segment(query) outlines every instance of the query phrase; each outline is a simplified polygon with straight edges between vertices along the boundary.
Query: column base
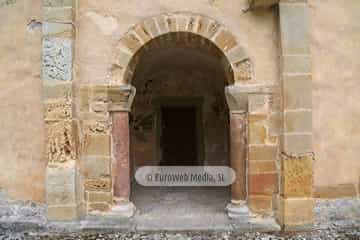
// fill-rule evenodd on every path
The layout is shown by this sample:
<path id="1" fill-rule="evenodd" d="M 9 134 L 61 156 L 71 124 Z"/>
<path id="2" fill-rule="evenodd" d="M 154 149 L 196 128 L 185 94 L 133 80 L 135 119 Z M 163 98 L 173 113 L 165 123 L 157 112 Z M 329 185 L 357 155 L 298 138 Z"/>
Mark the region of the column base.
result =
<path id="1" fill-rule="evenodd" d="M 231 201 L 226 207 L 227 213 L 229 217 L 230 218 L 234 219 L 243 218 L 251 216 L 250 210 L 249 209 L 246 203 L 246 201 L 241 201 L 231 200 Z"/>
<path id="2" fill-rule="evenodd" d="M 110 215 L 112 215 L 125 218 L 129 218 L 133 217 L 136 211 L 136 208 L 134 204 L 130 201 L 119 201 L 113 206 L 111 210 Z"/>

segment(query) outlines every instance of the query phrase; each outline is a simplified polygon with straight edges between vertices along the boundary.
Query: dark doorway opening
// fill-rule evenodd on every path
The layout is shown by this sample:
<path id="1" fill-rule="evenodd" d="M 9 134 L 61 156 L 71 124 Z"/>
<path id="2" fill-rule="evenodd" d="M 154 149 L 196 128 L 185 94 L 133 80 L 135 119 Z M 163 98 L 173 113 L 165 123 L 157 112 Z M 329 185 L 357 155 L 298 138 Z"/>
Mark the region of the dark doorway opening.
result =
<path id="1" fill-rule="evenodd" d="M 162 107 L 161 112 L 161 137 L 160 141 L 162 153 L 162 157 L 159 165 L 168 166 L 185 166 L 198 165 L 199 162 L 197 158 L 198 154 L 197 138 L 196 119 L 196 108 L 189 106 L 178 106 L 174 107 Z"/>

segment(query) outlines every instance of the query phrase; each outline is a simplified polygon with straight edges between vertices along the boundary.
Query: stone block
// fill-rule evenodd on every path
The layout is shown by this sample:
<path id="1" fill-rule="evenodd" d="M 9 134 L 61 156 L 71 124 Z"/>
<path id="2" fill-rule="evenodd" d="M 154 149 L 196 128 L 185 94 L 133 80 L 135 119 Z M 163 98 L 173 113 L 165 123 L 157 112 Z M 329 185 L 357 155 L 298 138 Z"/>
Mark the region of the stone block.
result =
<path id="1" fill-rule="evenodd" d="M 303 109 L 312 109 L 312 90 L 311 75 L 297 75 L 291 76 L 287 75 L 283 75 L 283 104 L 284 110 L 289 110 L 302 108 Z"/>
<path id="2" fill-rule="evenodd" d="M 254 195 L 258 194 L 263 195 L 271 195 L 272 197 L 272 194 L 278 191 L 278 174 L 276 173 L 260 173 L 256 174 L 249 174 L 248 178 L 248 182 L 249 186 L 248 185 L 250 195 Z"/>
<path id="3" fill-rule="evenodd" d="M 103 178 L 87 179 L 85 182 L 85 190 L 88 191 L 111 191 L 111 179 L 108 177 L 101 177 Z"/>
<path id="4" fill-rule="evenodd" d="M 314 189 L 314 198 L 332 199 L 343 198 L 356 198 L 357 196 L 357 186 L 354 184 L 339 184 L 341 185 L 333 186 L 316 186 Z"/>
<path id="5" fill-rule="evenodd" d="M 296 4 L 288 3 L 284 3 L 280 2 L 279 6 L 280 16 L 280 33 L 281 37 L 282 53 L 287 55 L 302 54 L 308 54 L 310 50 L 309 47 L 309 28 L 310 24 L 309 19 L 309 9 L 306 2 L 302 4 L 298 3 Z"/>
<path id="6" fill-rule="evenodd" d="M 52 186 L 47 187 L 46 194 L 46 203 L 48 206 L 57 205 L 63 205 L 76 204 L 76 200 L 75 187 L 74 185 L 60 185 L 56 186 L 52 185 Z"/>
<path id="7" fill-rule="evenodd" d="M 79 115 L 79 119 L 86 120 L 92 120 L 108 122 L 110 114 L 99 113 L 91 112 L 80 112 Z"/>
<path id="8" fill-rule="evenodd" d="M 52 190 L 50 189 L 59 186 L 66 186 L 64 185 L 71 186 L 75 186 L 75 180 L 76 174 L 75 161 L 74 161 L 63 164 L 59 165 L 61 166 L 55 167 L 50 167 L 48 166 L 46 170 L 46 185 L 47 189 Z"/>
<path id="9" fill-rule="evenodd" d="M 90 108 L 89 103 L 89 88 L 87 87 L 80 87 L 79 91 L 78 89 L 78 94 L 77 98 L 78 108 L 80 111 L 81 112 L 89 112 Z"/>
<path id="10" fill-rule="evenodd" d="M 122 49 L 121 47 L 122 46 L 118 47 L 116 53 L 114 54 L 114 58 L 113 60 L 114 64 L 118 65 L 123 70 L 129 65 L 132 58 L 132 55 Z"/>
<path id="11" fill-rule="evenodd" d="M 89 204 L 88 205 L 89 211 L 109 211 L 110 209 L 110 205 L 107 203 L 91 203 Z"/>
<path id="12" fill-rule="evenodd" d="M 265 144 L 265 143 L 267 136 L 267 116 L 265 115 L 249 115 L 249 123 L 248 130 L 249 140 L 249 144 Z"/>
<path id="13" fill-rule="evenodd" d="M 282 57 L 282 72 L 285 74 L 311 74 L 311 62 L 310 55 L 285 55 L 283 56 Z"/>
<path id="14" fill-rule="evenodd" d="M 72 117 L 72 103 L 68 101 L 60 100 L 57 100 L 53 101 L 47 101 L 45 102 L 44 111 L 44 116 L 45 120 L 58 120 L 71 119 Z"/>
<path id="15" fill-rule="evenodd" d="M 196 28 L 198 19 L 195 18 L 195 16 L 189 16 L 189 18 L 187 26 L 187 31 L 192 32 L 196 32 Z"/>
<path id="16" fill-rule="evenodd" d="M 282 137 L 282 142 L 283 148 L 282 150 L 285 154 L 290 155 L 299 155 L 307 153 L 311 153 L 313 151 L 312 140 L 312 135 L 311 133 L 305 134 L 307 133 L 301 134 L 303 133 L 295 134 L 289 134 L 285 133 Z"/>
<path id="17" fill-rule="evenodd" d="M 140 38 L 143 43 L 145 43 L 151 40 L 152 38 L 152 37 L 146 29 L 142 24 L 138 24 L 134 29 L 134 31 L 139 38 Z"/>
<path id="18" fill-rule="evenodd" d="M 88 202 L 97 203 L 101 202 L 112 203 L 112 193 L 110 192 L 93 192 L 91 191 L 86 193 L 87 195 L 86 199 Z"/>
<path id="19" fill-rule="evenodd" d="M 56 164 L 70 162 L 76 159 L 77 153 L 77 147 L 76 145 L 77 141 L 77 137 L 76 122 L 69 120 L 63 121 L 54 121 L 46 122 L 46 151 L 47 157 L 49 164 Z"/>
<path id="20" fill-rule="evenodd" d="M 44 36 L 62 37 L 67 38 L 72 38 L 74 35 L 74 27 L 72 23 L 68 23 L 48 22 L 43 22 L 42 25 L 42 31 Z"/>
<path id="21" fill-rule="evenodd" d="M 54 80 L 50 81 L 44 81 L 43 88 L 43 99 L 46 101 L 50 99 L 61 99 L 66 100 L 71 99 L 72 95 L 72 84 L 71 82 L 67 82 L 61 81 Z"/>
<path id="22" fill-rule="evenodd" d="M 202 36 L 207 37 L 208 29 L 210 22 L 208 18 L 202 17 L 198 20 L 198 22 L 197 33 Z"/>
<path id="23" fill-rule="evenodd" d="M 160 33 L 156 25 L 156 20 L 153 18 L 150 18 L 146 19 L 143 23 L 144 27 L 148 33 L 153 37 L 151 38 L 154 38 L 160 35 Z"/>
<path id="24" fill-rule="evenodd" d="M 92 120 L 82 120 L 81 122 L 81 126 L 84 134 L 109 134 L 110 132 L 110 124 L 108 121 Z"/>
<path id="25" fill-rule="evenodd" d="M 208 30 L 206 35 L 208 39 L 213 39 L 215 35 L 216 35 L 218 31 L 221 27 L 221 26 L 218 22 L 211 19 L 210 20 L 210 24 L 209 22 Z"/>
<path id="26" fill-rule="evenodd" d="M 72 7 L 44 7 L 43 10 L 43 20 L 47 22 L 69 23 L 72 23 L 73 21 L 74 16 L 73 9 Z"/>
<path id="27" fill-rule="evenodd" d="M 100 113 L 107 113 L 109 110 L 109 104 L 105 102 L 92 102 L 90 106 L 90 108 L 93 112 Z"/>
<path id="28" fill-rule="evenodd" d="M 288 198 L 290 199 L 281 198 L 280 201 L 279 211 L 278 218 L 279 223 L 286 229 L 296 228 L 303 226 L 312 225 L 314 221 L 314 207 L 315 203 L 314 199 L 310 198 L 298 198 L 294 199 Z"/>
<path id="29" fill-rule="evenodd" d="M 103 156 L 99 155 L 101 156 L 84 156 L 82 161 L 83 165 L 82 172 L 85 177 L 92 178 L 96 178 L 104 176 L 109 176 L 110 174 L 111 157 L 107 157 Z"/>
<path id="30" fill-rule="evenodd" d="M 282 162 L 281 181 L 281 195 L 288 198 L 297 197 L 311 197 L 313 192 L 313 156 L 291 157 L 283 156 Z"/>
<path id="31" fill-rule="evenodd" d="M 42 50 L 43 56 L 42 79 L 48 81 L 59 80 L 64 81 L 68 81 L 72 80 L 72 71 L 73 53 L 72 46 L 73 42 L 71 39 L 57 38 L 52 38 L 46 37 L 43 41 Z"/>
<path id="32" fill-rule="evenodd" d="M 284 116 L 284 132 L 288 133 L 297 132 L 312 132 L 312 111 L 306 110 L 295 110 L 293 111 L 285 111 Z"/>
<path id="33" fill-rule="evenodd" d="M 177 27 L 177 31 L 180 32 L 185 32 L 187 27 L 188 21 L 188 16 L 184 15 L 177 15 L 176 17 Z"/>
<path id="34" fill-rule="evenodd" d="M 43 0 L 43 7 L 73 7 L 75 3 L 75 0 Z"/>
<path id="35" fill-rule="evenodd" d="M 267 212 L 272 210 L 273 206 L 272 199 L 273 201 L 272 196 L 264 195 L 249 195 L 248 200 L 249 206 L 252 211 L 256 213 L 262 213 Z"/>
<path id="36" fill-rule="evenodd" d="M 262 113 L 263 114 L 267 114 L 269 111 L 269 96 L 264 94 L 249 94 L 248 99 L 248 110 L 250 114 L 258 114 Z"/>
<path id="37" fill-rule="evenodd" d="M 227 30 L 223 29 L 216 35 L 214 43 L 223 51 L 226 52 L 233 48 L 237 46 L 237 41 L 234 35 Z"/>
<path id="38" fill-rule="evenodd" d="M 169 14 L 165 16 L 165 20 L 168 26 L 169 32 L 176 32 L 177 30 L 177 20 L 176 16 L 172 14 Z"/>
<path id="39" fill-rule="evenodd" d="M 68 205 L 64 206 L 48 206 L 47 211 L 47 216 L 49 220 L 58 221 L 65 221 L 76 220 L 78 217 L 77 210 L 77 206 L 75 205 Z"/>
<path id="40" fill-rule="evenodd" d="M 251 64 L 249 60 L 244 60 L 244 61 L 232 64 L 234 75 L 235 84 L 236 83 L 242 83 L 245 81 L 250 81 L 252 78 L 252 68 Z"/>
<path id="41" fill-rule="evenodd" d="M 233 48 L 227 52 L 226 51 L 226 56 L 228 60 L 231 64 L 235 64 L 236 63 L 241 62 L 249 58 L 243 47 L 239 46 L 238 46 L 234 48 Z"/>
<path id="42" fill-rule="evenodd" d="M 272 136 L 276 136 L 280 134 L 282 127 L 281 128 L 282 122 L 282 117 L 281 113 L 277 112 L 275 113 L 273 113 L 269 114 L 269 135 Z"/>
<path id="43" fill-rule="evenodd" d="M 108 94 L 109 86 L 105 85 L 96 85 L 98 86 L 93 86 L 89 88 L 89 97 L 90 101 L 95 102 L 107 102 L 108 100 Z"/>
<path id="44" fill-rule="evenodd" d="M 260 145 L 258 146 L 250 146 L 249 149 L 249 159 L 250 161 L 255 160 L 277 160 L 278 148 L 276 145 Z"/>
<path id="45" fill-rule="evenodd" d="M 169 32 L 169 26 L 166 21 L 166 16 L 160 15 L 161 16 L 157 16 L 156 19 L 157 25 L 160 33 L 161 34 L 159 35 L 164 34 Z"/>
<path id="46" fill-rule="evenodd" d="M 272 173 L 277 171 L 277 167 L 275 161 L 249 161 L 248 166 L 248 171 L 250 174 L 261 173 Z"/>
<path id="47" fill-rule="evenodd" d="M 85 134 L 84 147 L 84 154 L 87 155 L 95 155 L 110 156 L 110 148 L 111 148 L 110 144 L 111 144 L 110 140 L 110 136 L 106 134 L 87 134 L 86 136 Z"/>
<path id="48" fill-rule="evenodd" d="M 134 54 L 141 48 L 143 44 L 139 38 L 133 33 L 135 32 L 128 32 L 127 34 L 120 39 L 120 43 L 125 47 L 133 54 Z"/>

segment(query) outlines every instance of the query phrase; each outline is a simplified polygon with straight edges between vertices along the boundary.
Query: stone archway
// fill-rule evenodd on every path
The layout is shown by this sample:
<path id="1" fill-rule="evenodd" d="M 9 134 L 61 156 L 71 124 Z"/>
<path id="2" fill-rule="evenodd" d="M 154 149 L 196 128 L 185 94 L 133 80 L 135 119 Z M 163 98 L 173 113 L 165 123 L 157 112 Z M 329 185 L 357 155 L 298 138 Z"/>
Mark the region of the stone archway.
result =
<path id="1" fill-rule="evenodd" d="M 228 208 L 230 217 L 235 217 L 242 214 L 250 191 L 253 191 L 249 199 L 257 201 L 272 201 L 273 194 L 277 192 L 277 169 L 272 169 L 273 173 L 269 175 L 257 172 L 251 175 L 253 181 L 248 181 L 247 177 L 248 133 L 252 131 L 256 134 L 256 129 L 248 129 L 249 103 L 252 111 L 256 115 L 260 113 L 264 119 L 261 124 L 266 125 L 268 110 L 268 99 L 272 92 L 272 88 L 256 82 L 251 73 L 251 64 L 250 60 L 234 35 L 218 22 L 205 16 L 186 13 L 166 14 L 146 19 L 129 30 L 119 41 L 113 58 L 111 90 L 118 88 L 118 95 L 127 95 L 121 93 L 120 88 L 129 89 L 134 89 L 131 85 L 132 77 L 138 62 L 141 57 L 141 52 L 149 50 L 149 42 L 155 43 L 151 47 L 161 47 L 169 43 L 177 42 L 192 47 L 203 48 L 212 52 L 219 57 L 225 70 L 227 79 L 226 96 L 230 112 L 230 157 L 231 167 L 237 172 L 237 180 L 232 186 L 231 203 Z M 114 154 L 113 169 L 118 169 L 113 173 L 114 187 L 114 199 L 125 204 L 129 203 L 130 185 L 129 141 L 123 139 L 129 139 L 129 119 L 128 115 L 135 92 L 133 90 L 126 108 L 112 106 L 108 109 L 112 116 L 113 126 L 112 136 Z M 259 159 L 275 161 L 277 148 L 276 144 L 272 143 L 268 144 L 264 142 L 264 147 L 257 149 L 253 147 L 252 154 L 270 149 L 272 159 Z M 260 191 L 252 189 L 258 188 L 260 178 L 266 178 Z M 270 210 L 273 206 L 269 204 L 261 210 Z M 120 147 L 114 147 L 120 141 Z M 119 209 L 125 209 L 122 205 Z M 269 135 L 263 138 L 270 138 Z"/>
<path id="2" fill-rule="evenodd" d="M 271 114 L 270 105 L 272 101 L 273 88 L 256 81 L 251 70 L 251 61 L 235 36 L 221 24 L 215 20 L 201 15 L 186 13 L 171 13 L 148 18 L 133 27 L 119 40 L 114 52 L 110 83 L 101 85 L 80 85 L 76 95 L 76 121 L 71 129 L 74 133 L 74 141 L 72 145 L 76 154 L 70 163 L 48 168 L 48 180 L 55 179 L 71 180 L 69 193 L 64 191 L 60 194 L 65 198 L 69 198 L 73 204 L 69 207 L 73 217 L 91 214 L 122 214 L 131 217 L 133 208 L 129 200 L 130 187 L 129 156 L 129 113 L 137 90 L 130 84 L 136 65 L 141 56 L 139 50 L 148 48 L 147 42 L 154 41 L 154 47 L 168 43 L 179 42 L 189 47 L 194 46 L 211 52 L 218 57 L 226 74 L 227 87 L 224 89 L 230 116 L 230 157 L 231 167 L 236 171 L 238 178 L 232 186 L 231 203 L 228 208 L 230 216 L 235 217 L 244 213 L 247 203 L 253 210 L 261 212 L 273 210 L 273 196 L 278 193 L 278 170 L 275 163 L 278 151 L 278 136 L 272 134 L 268 129 Z M 47 195 L 57 197 L 58 193 L 49 188 Z M 61 209 L 56 204 L 56 209 Z"/>
<path id="3" fill-rule="evenodd" d="M 95 211 L 106 212 L 112 207 L 114 192 L 117 197 L 119 189 L 113 189 L 113 182 L 122 179 L 116 177 L 116 160 L 126 166 L 128 159 L 126 150 L 115 154 L 114 145 L 119 144 L 121 148 L 128 149 L 127 132 L 122 130 L 117 139 L 112 137 L 113 129 L 127 129 L 127 120 L 135 90 L 131 85 L 131 79 L 136 61 L 136 52 L 152 39 L 171 33 L 191 33 L 206 39 L 219 49 L 223 56 L 224 64 L 228 74 L 229 85 L 226 89 L 226 95 L 232 121 L 232 138 L 234 146 L 246 140 L 246 148 L 232 153 L 234 161 L 240 156 L 246 163 L 246 191 L 242 190 L 239 198 L 234 198 L 234 203 L 241 203 L 245 195 L 250 207 L 259 212 L 273 210 L 277 213 L 277 219 L 283 227 L 295 227 L 312 224 L 314 201 L 312 197 L 313 181 L 312 124 L 298 124 L 302 122 L 311 123 L 311 76 L 308 34 L 309 30 L 308 21 L 309 16 L 307 3 L 283 1 L 271 1 L 273 3 L 279 2 L 279 35 L 281 43 L 280 80 L 279 89 L 268 86 L 254 77 L 249 70 L 251 62 L 234 35 L 216 20 L 198 14 L 186 13 L 170 13 L 148 18 L 136 25 L 119 40 L 119 44 L 114 50 L 114 57 L 112 63 L 112 81 L 102 85 L 76 85 L 73 81 L 73 63 L 75 35 L 78 26 L 74 27 L 75 15 L 66 13 L 77 8 L 74 0 L 54 4 L 48 1 L 43 5 L 47 13 L 43 27 L 43 61 L 42 72 L 44 95 L 44 119 L 46 131 L 46 146 L 44 158 L 48 161 L 46 176 L 46 201 L 48 218 L 54 220 L 71 220 Z M 269 4 L 261 0 L 253 0 L 251 10 Z"/>

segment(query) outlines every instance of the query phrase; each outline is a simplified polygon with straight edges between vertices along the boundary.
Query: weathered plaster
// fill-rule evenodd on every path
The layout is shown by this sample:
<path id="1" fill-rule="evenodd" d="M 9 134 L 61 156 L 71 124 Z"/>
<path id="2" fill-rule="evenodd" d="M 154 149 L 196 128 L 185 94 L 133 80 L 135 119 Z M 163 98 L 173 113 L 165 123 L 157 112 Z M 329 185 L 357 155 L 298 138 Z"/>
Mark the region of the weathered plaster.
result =
<path id="1" fill-rule="evenodd" d="M 356 0 L 346 0 L 341 1 L 333 0 L 322 1 L 318 0 L 310 0 L 311 20 L 311 33 L 310 31 L 313 78 L 313 112 L 314 146 L 316 159 L 315 166 L 315 186 L 335 186 L 341 184 L 358 184 L 360 173 L 360 128 L 358 123 L 360 118 L 360 86 L 359 82 L 360 76 L 360 62 L 359 58 L 360 52 L 360 24 L 359 20 L 360 2 Z"/>
<path id="2" fill-rule="evenodd" d="M 0 177 L 0 186 L 13 198 L 27 200 L 44 201 L 44 179 L 46 160 L 43 155 L 44 143 L 44 129 L 42 97 L 40 76 L 41 62 L 41 12 L 41 0 L 18 0 L 16 1 L 1 1 L 0 10 L 1 21 L 0 30 L 0 64 L 1 68 L 0 75 L 0 153 L 0 163 L 2 170 Z"/>

